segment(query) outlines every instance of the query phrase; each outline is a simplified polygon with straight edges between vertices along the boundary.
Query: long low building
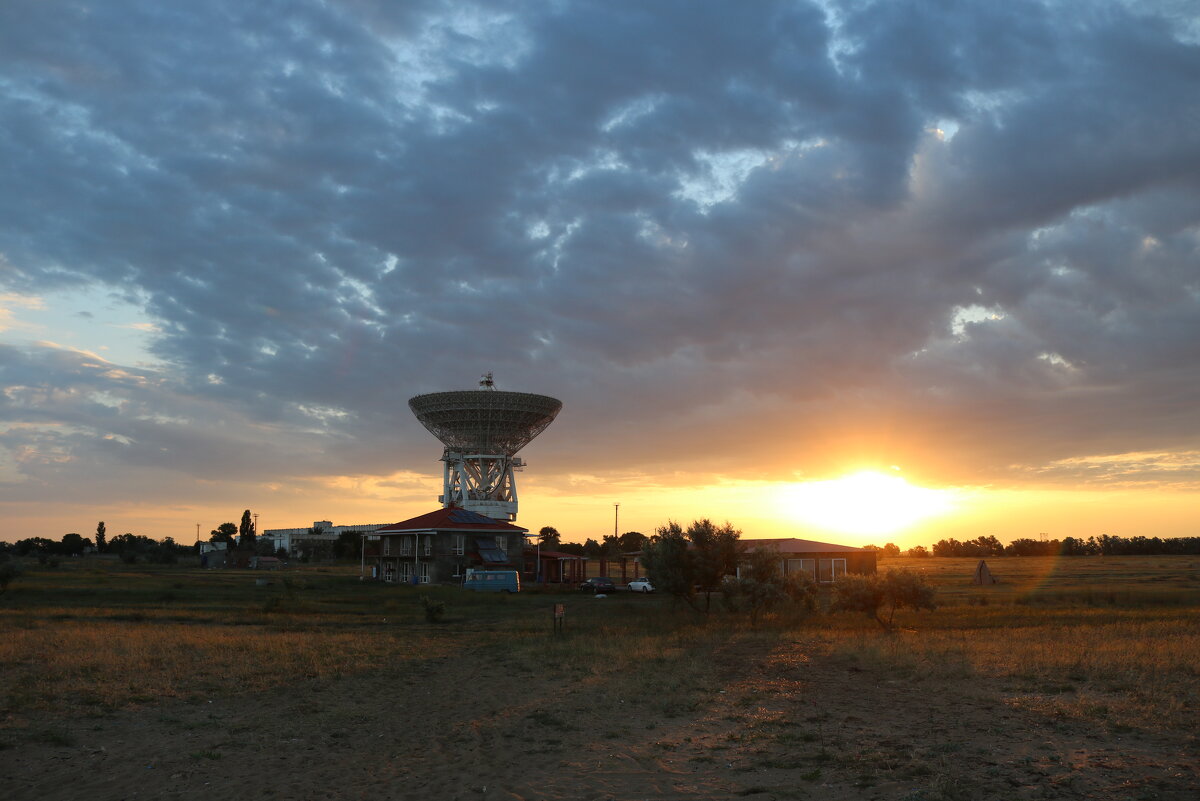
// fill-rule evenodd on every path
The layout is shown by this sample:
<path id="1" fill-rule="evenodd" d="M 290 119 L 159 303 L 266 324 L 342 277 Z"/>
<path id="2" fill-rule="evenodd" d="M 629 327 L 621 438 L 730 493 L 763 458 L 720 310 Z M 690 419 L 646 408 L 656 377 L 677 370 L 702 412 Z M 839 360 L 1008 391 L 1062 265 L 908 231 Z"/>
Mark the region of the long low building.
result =
<path id="1" fill-rule="evenodd" d="M 310 557 L 331 558 L 333 545 L 344 532 L 371 533 L 390 524 L 375 524 L 335 525 L 330 521 L 315 521 L 310 528 L 267 529 L 259 534 L 259 539 L 270 541 L 274 550 L 283 549 L 289 557 L 296 558 Z"/>
<path id="2" fill-rule="evenodd" d="M 801 572 L 806 572 L 820 583 L 833 583 L 848 573 L 867 574 L 876 572 L 877 556 L 874 550 L 793 538 L 776 539 L 743 539 L 739 541 L 746 552 L 762 549 L 773 550 L 779 554 L 782 572 L 786 574 Z"/>

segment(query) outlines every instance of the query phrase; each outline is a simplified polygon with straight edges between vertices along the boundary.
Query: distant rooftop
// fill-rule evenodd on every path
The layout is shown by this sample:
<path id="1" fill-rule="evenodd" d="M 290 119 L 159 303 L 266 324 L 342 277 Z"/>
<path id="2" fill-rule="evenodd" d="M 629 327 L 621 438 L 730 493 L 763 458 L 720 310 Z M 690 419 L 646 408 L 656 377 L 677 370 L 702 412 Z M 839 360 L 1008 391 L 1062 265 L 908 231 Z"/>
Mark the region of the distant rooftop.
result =
<path id="1" fill-rule="evenodd" d="M 749 550 L 768 548 L 783 553 L 846 552 L 862 552 L 863 548 L 821 542 L 795 538 L 781 538 L 779 539 L 741 539 L 740 542 Z"/>

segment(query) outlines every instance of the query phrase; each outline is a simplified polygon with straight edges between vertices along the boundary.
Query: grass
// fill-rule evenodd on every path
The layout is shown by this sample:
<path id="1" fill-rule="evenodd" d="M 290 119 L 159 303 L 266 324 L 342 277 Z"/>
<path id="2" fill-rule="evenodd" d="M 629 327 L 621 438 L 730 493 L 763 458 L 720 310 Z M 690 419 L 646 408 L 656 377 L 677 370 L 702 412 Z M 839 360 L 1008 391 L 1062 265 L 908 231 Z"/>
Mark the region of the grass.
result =
<path id="1" fill-rule="evenodd" d="M 1102 723 L 1183 725 L 1200 705 L 1200 625 L 1195 608 L 1172 605 L 1106 609 L 1063 606 L 947 607 L 919 621 L 910 616 L 912 626 L 888 636 L 855 619 L 837 615 L 807 626 L 792 635 L 797 645 L 818 636 L 831 645 L 833 657 L 927 687 L 948 679 L 975 679 L 998 683 L 1014 697 L 1013 706 L 1038 710 L 1059 717 L 1083 718 Z"/>
<path id="2" fill-rule="evenodd" d="M 706 620 L 662 597 L 616 594 L 600 601 L 571 592 L 489 596 L 443 587 L 392 587 L 358 580 L 358 565 L 307 567 L 267 575 L 267 586 L 255 584 L 261 573 L 118 564 L 100 560 L 68 560 L 55 570 L 29 569 L 0 600 L 0 711 L 8 716 L 93 714 L 175 698 L 198 699 L 211 692 L 255 692 L 433 659 L 482 657 L 515 674 L 594 689 L 588 703 L 620 722 L 642 709 L 668 719 L 691 717 L 721 690 L 714 656 L 735 636 L 771 643 L 776 659 L 799 658 L 818 645 L 839 662 L 871 668 L 928 688 L 943 679 L 975 679 L 998 684 L 1014 706 L 1108 726 L 1162 724 L 1180 727 L 1200 706 L 1200 557 L 1091 557 L 1087 558 L 1000 558 L 987 561 L 1001 583 L 986 588 L 969 584 L 977 559 L 898 559 L 880 565 L 918 568 L 939 588 L 939 610 L 899 617 L 900 631 L 885 635 L 862 615 L 769 616 L 753 634 L 721 612 Z M 816 733 L 780 726 L 749 730 L 809 742 Z M 445 605 L 444 623 L 429 626 L 420 596 Z M 551 605 L 567 604 L 566 633 L 552 636 Z M 534 708 L 529 719 L 551 729 L 567 719 Z"/>

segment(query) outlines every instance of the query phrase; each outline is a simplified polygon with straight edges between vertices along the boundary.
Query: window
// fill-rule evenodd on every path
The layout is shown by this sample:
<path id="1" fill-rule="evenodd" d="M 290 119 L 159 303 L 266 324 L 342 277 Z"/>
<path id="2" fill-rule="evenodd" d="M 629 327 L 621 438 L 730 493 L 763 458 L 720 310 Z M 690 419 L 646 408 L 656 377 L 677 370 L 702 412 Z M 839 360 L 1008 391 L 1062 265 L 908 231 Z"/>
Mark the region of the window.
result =
<path id="1" fill-rule="evenodd" d="M 454 555 L 460 556 L 464 554 L 465 550 L 465 535 L 460 534 L 454 535 L 453 544 L 453 551 Z"/>
<path id="2" fill-rule="evenodd" d="M 407 556 L 411 554 L 411 540 L 407 537 L 402 537 L 400 545 L 400 555 Z"/>
<path id="3" fill-rule="evenodd" d="M 495 540 L 497 549 L 507 556 L 507 537 L 503 535 L 496 535 Z"/>
<path id="4" fill-rule="evenodd" d="M 429 557 L 432 553 L 433 545 L 433 537 L 430 535 L 426 535 L 424 542 L 424 555 Z"/>
<path id="5" fill-rule="evenodd" d="M 391 554 L 391 537 L 383 537 L 383 555 L 387 556 Z"/>
<path id="6" fill-rule="evenodd" d="M 820 559 L 818 580 L 822 583 L 833 583 L 838 576 L 844 576 L 846 573 L 846 558 L 838 558 L 836 559 Z"/>
<path id="7" fill-rule="evenodd" d="M 410 583 L 412 574 L 412 567 L 411 563 L 405 562 L 400 565 L 400 578 L 403 583 Z"/>
<path id="8" fill-rule="evenodd" d="M 419 562 L 419 569 L 420 583 L 430 583 L 429 568 L 429 562 Z"/>
<path id="9" fill-rule="evenodd" d="M 806 572 L 815 579 L 816 577 L 816 560 L 812 559 L 788 559 L 786 573 L 791 574 L 802 572 Z"/>

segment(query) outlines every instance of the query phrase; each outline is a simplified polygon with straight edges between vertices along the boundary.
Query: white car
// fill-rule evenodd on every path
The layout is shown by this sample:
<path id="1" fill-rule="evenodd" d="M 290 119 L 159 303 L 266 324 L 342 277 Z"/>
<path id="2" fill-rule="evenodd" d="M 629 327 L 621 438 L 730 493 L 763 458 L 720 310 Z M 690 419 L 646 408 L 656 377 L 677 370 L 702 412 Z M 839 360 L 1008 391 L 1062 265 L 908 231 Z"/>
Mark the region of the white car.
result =
<path id="1" fill-rule="evenodd" d="M 642 577 L 629 582 L 627 585 L 628 590 L 635 592 L 649 593 L 655 591 L 648 578 Z"/>

